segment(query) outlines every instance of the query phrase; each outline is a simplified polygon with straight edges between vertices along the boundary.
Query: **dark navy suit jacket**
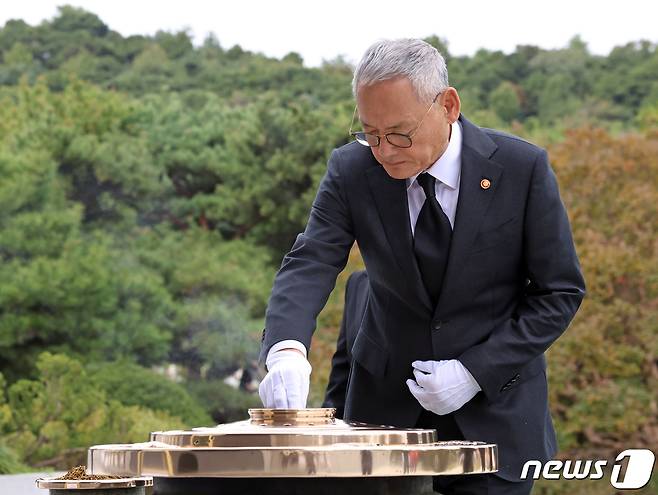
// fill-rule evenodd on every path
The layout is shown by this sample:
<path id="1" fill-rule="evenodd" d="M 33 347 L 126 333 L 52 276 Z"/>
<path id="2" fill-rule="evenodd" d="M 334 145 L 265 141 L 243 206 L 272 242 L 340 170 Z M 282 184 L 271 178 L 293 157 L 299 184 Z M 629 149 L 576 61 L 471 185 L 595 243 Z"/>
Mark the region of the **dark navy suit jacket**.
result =
<path id="1" fill-rule="evenodd" d="M 370 149 L 354 142 L 332 151 L 306 226 L 283 261 L 273 286 L 267 312 L 261 352 L 262 361 L 273 344 L 287 338 L 303 342 L 308 350 L 316 322 L 356 239 L 368 273 L 369 291 L 367 306 L 351 351 L 354 360 L 347 384 L 344 419 L 413 428 L 422 408 L 406 387 L 405 379 L 412 378 L 412 361 L 458 359 L 472 374 L 483 390 L 453 415 L 466 439 L 498 443 L 500 477 L 516 480 L 526 459 L 548 460 L 556 451 L 556 440 L 548 408 L 545 351 L 565 331 L 584 297 L 585 287 L 572 239 L 569 222 L 545 151 L 516 137 L 475 126 L 462 116 L 463 139 L 460 190 L 448 262 L 438 304 L 433 306 L 423 284 L 413 252 L 405 180 L 392 179 L 375 160 Z"/>

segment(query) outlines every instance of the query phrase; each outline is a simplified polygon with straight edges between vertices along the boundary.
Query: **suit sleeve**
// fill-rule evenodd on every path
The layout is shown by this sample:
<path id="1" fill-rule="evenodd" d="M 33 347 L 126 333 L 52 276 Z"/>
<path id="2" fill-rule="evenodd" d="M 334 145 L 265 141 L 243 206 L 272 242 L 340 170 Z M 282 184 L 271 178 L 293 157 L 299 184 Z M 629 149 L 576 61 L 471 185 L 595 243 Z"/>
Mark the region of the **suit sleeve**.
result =
<path id="1" fill-rule="evenodd" d="M 515 379 L 524 366 L 534 359 L 539 358 L 558 337 L 567 329 L 585 294 L 585 286 L 574 246 L 567 214 L 559 195 L 557 180 L 548 162 L 546 152 L 542 150 L 535 160 L 526 205 L 524 232 L 524 265 L 528 282 L 525 292 L 513 316 L 494 329 L 487 340 L 463 353 L 459 359 L 468 369 L 480 385 L 488 400 L 494 401 L 510 381 Z"/>
<path id="2" fill-rule="evenodd" d="M 326 173 L 321 182 L 304 232 L 298 235 L 290 251 L 284 258 L 275 279 L 267 308 L 261 348 L 260 361 L 264 361 L 271 346 L 277 342 L 290 339 L 302 342 L 309 349 L 312 335 L 316 327 L 316 319 L 334 287 L 337 276 L 345 267 L 354 238 L 352 221 L 344 184 L 345 177 L 341 173 L 342 167 L 339 150 L 334 150 L 330 156 Z"/>

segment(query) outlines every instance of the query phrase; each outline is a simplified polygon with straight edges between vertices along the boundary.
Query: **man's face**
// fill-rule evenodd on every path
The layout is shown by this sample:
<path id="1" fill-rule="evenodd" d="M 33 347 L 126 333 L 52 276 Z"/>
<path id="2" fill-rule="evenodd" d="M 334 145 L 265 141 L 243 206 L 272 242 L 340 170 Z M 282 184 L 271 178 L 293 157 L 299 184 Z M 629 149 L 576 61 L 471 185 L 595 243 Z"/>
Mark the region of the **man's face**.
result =
<path id="1" fill-rule="evenodd" d="M 365 132 L 381 135 L 379 146 L 371 148 L 373 155 L 391 177 L 398 179 L 409 178 L 428 168 L 441 156 L 448 146 L 451 124 L 459 117 L 460 103 L 455 88 L 449 88 L 437 98 L 436 102 L 427 114 L 431 102 L 420 102 L 417 98 L 410 81 L 405 77 L 399 77 L 359 88 L 356 99 L 360 121 Z M 383 135 L 393 132 L 410 134 L 422 120 L 422 124 L 412 137 L 412 145 L 409 149 L 392 146 Z"/>

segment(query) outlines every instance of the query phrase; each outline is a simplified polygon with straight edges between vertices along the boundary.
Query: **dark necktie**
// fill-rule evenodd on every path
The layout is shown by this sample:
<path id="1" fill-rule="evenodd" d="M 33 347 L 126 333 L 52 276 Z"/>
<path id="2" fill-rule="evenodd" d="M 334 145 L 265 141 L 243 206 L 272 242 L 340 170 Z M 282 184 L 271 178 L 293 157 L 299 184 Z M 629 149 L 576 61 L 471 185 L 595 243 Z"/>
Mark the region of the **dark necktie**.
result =
<path id="1" fill-rule="evenodd" d="M 426 198 L 418 217 L 414 234 L 414 251 L 424 284 L 432 299 L 433 304 L 437 304 L 447 262 L 452 234 L 452 229 L 449 221 L 438 202 L 435 193 L 435 178 L 428 173 L 421 173 L 416 179 L 425 192 Z"/>

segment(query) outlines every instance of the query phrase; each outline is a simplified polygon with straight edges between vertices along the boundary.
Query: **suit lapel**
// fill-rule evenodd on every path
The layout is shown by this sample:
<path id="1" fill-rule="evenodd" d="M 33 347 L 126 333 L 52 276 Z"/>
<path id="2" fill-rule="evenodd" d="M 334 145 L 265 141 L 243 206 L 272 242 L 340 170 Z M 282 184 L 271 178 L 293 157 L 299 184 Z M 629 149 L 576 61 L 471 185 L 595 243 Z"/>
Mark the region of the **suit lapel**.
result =
<path id="1" fill-rule="evenodd" d="M 497 148 L 496 144 L 482 131 L 460 115 L 463 135 L 460 184 L 459 196 L 450 251 L 441 293 L 450 294 L 451 285 L 455 284 L 495 193 L 502 170 L 501 166 L 489 158 Z M 413 250 L 413 242 L 409 218 L 406 180 L 392 179 L 382 166 L 378 164 L 366 170 L 367 180 L 379 214 L 387 239 L 407 286 L 411 288 L 411 293 L 430 311 L 436 311 L 448 302 L 449 297 L 440 297 L 438 306 L 434 308 L 423 283 Z M 481 186 L 484 179 L 489 181 L 489 188 Z"/>
<path id="2" fill-rule="evenodd" d="M 411 288 L 412 293 L 425 305 L 427 310 L 432 310 L 430 299 L 424 287 L 413 251 L 411 229 L 409 216 L 406 183 L 404 179 L 393 179 L 388 175 L 383 167 L 378 164 L 378 166 L 370 168 L 366 172 L 368 183 L 377 206 L 378 211 L 387 239 L 407 286 Z"/>
<path id="3" fill-rule="evenodd" d="M 452 284 L 457 283 L 459 275 L 466 261 L 483 219 L 487 212 L 495 193 L 503 168 L 497 163 L 489 159 L 497 147 L 485 133 L 464 118 L 460 117 L 463 129 L 462 160 L 459 195 L 449 257 L 441 293 L 450 294 Z M 437 311 L 448 302 L 448 297 L 440 299 Z"/>

